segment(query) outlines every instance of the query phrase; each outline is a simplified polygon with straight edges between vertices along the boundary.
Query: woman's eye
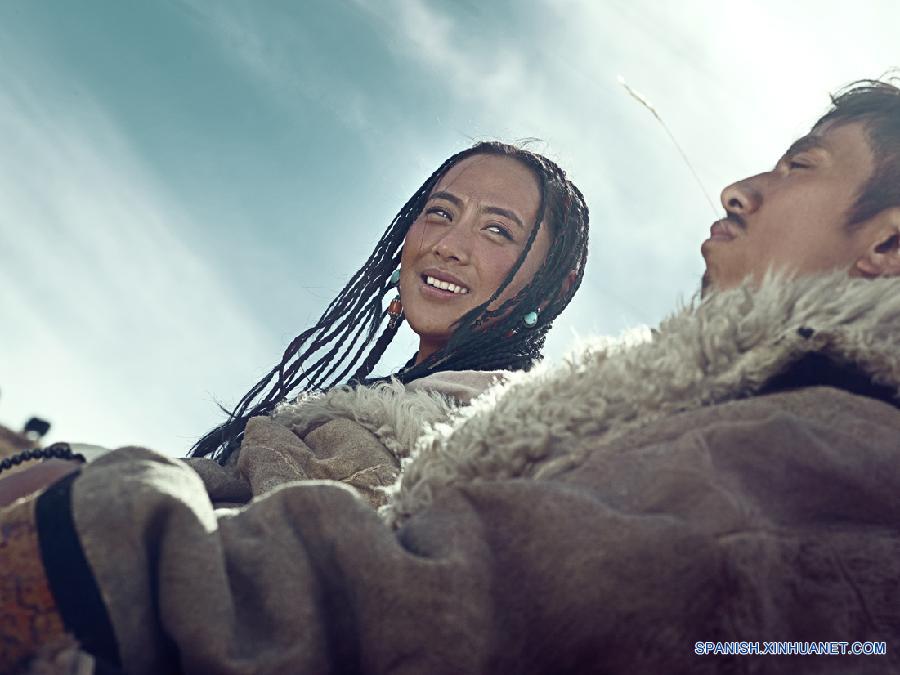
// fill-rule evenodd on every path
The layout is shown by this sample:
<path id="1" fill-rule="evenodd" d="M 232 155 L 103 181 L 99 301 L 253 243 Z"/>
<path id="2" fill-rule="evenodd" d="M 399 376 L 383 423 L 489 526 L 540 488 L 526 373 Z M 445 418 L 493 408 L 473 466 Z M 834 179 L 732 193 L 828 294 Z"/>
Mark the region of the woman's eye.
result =
<path id="1" fill-rule="evenodd" d="M 511 234 L 508 229 L 501 225 L 495 223 L 487 226 L 485 229 L 492 232 L 500 235 L 507 239 L 512 240 L 513 238 Z"/>
<path id="2" fill-rule="evenodd" d="M 452 218 L 448 211 L 442 208 L 438 207 L 432 207 L 427 210 L 426 214 L 430 215 L 434 215 L 442 219 L 448 220 L 452 220 Z"/>

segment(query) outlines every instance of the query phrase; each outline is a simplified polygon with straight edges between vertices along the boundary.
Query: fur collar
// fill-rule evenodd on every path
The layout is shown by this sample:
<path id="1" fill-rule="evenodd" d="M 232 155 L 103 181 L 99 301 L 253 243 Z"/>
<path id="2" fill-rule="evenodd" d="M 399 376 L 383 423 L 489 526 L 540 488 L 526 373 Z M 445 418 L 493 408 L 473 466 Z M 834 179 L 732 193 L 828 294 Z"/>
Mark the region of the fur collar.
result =
<path id="1" fill-rule="evenodd" d="M 292 403 L 279 405 L 271 416 L 274 420 L 289 428 L 302 438 L 317 427 L 333 419 L 342 418 L 352 420 L 375 435 L 399 460 L 410 456 L 424 428 L 446 421 L 459 405 L 467 403 L 490 386 L 508 375 L 508 371 L 452 371 L 433 374 L 405 385 L 394 379 L 368 387 L 338 386 L 323 394 L 304 394 Z"/>
<path id="2" fill-rule="evenodd" d="M 554 368 L 542 368 L 512 377 L 458 413 L 454 421 L 437 425 L 423 436 L 413 459 L 407 463 L 382 515 L 395 526 L 430 503 L 433 487 L 456 483 L 518 477 L 542 478 L 571 467 L 600 442 L 610 441 L 642 425 L 675 414 L 754 395 L 767 382 L 806 355 L 816 353 L 860 369 L 876 383 L 889 386 L 896 395 L 900 390 L 900 279 L 852 280 L 844 272 L 789 281 L 769 276 L 757 289 L 747 285 L 700 300 L 666 318 L 651 338 L 648 330 L 642 341 L 600 341 Z"/>
<path id="3" fill-rule="evenodd" d="M 375 435 L 398 459 L 409 457 L 422 431 L 423 425 L 433 425 L 447 420 L 456 406 L 450 397 L 428 390 L 407 390 L 401 382 L 392 380 L 369 387 L 336 387 L 323 394 L 305 394 L 292 403 L 279 405 L 272 414 L 273 420 L 289 428 L 302 438 L 319 426 L 333 419 L 343 418 L 352 420 Z"/>

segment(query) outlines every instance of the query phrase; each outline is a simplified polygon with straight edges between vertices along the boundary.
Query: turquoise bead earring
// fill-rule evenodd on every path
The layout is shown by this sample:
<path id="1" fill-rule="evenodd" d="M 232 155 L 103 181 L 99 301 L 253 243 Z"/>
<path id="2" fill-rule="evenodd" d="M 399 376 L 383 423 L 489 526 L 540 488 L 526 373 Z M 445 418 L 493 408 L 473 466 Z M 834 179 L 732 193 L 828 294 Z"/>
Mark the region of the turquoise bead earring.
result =
<path id="1" fill-rule="evenodd" d="M 526 328 L 532 328 L 537 324 L 539 316 L 539 310 L 533 310 L 523 316 L 522 321 Z M 508 332 L 505 337 L 510 338 L 519 333 L 520 328 L 515 327 Z"/>

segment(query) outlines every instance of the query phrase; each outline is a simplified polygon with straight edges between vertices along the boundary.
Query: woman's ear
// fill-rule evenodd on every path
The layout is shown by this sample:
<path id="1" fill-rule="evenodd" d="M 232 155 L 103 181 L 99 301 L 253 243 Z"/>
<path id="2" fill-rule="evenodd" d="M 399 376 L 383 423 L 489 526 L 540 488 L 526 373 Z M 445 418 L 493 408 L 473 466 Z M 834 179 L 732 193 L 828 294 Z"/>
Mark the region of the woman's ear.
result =
<path id="1" fill-rule="evenodd" d="M 871 228 L 866 249 L 863 254 L 856 262 L 851 271 L 851 275 L 869 278 L 900 276 L 900 208 L 890 208 L 881 213 Z"/>

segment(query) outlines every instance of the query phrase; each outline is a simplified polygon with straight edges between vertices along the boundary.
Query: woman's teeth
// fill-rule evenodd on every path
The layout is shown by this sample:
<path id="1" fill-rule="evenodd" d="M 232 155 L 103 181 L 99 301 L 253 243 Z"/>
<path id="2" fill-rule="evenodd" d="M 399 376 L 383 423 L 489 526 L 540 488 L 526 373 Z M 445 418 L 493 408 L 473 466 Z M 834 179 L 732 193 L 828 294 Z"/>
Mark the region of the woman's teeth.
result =
<path id="1" fill-rule="evenodd" d="M 442 281 L 430 276 L 425 277 L 426 284 L 443 290 L 449 291 L 455 294 L 465 294 L 469 292 L 468 289 L 451 283 Z"/>

